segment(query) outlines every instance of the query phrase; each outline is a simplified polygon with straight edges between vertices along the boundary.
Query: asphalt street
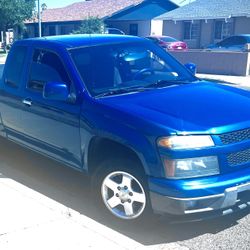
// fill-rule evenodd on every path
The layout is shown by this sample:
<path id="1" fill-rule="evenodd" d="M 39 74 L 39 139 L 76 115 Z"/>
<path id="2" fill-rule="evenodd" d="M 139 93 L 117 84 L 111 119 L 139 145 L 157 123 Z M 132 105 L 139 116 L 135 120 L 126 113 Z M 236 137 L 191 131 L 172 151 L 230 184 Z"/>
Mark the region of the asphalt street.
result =
<path id="1" fill-rule="evenodd" d="M 120 223 L 106 216 L 95 204 L 89 189 L 89 179 L 76 171 L 72 170 L 38 154 L 25 149 L 0 137 L 0 249 L 8 250 L 25 249 L 40 249 L 57 250 L 70 249 L 74 250 L 87 249 L 171 249 L 185 250 L 189 249 L 193 250 L 222 249 L 249 249 L 250 241 L 250 212 L 248 208 L 238 213 L 224 217 L 200 222 L 178 223 L 173 223 L 165 217 L 157 217 L 149 218 L 149 221 L 142 224 L 130 223 Z"/>

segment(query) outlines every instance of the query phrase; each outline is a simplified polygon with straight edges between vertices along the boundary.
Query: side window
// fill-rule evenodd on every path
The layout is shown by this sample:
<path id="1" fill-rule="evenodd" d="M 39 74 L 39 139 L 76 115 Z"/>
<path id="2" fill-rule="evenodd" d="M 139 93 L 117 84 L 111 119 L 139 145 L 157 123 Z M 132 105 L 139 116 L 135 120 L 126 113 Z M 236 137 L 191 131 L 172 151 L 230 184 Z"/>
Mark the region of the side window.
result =
<path id="1" fill-rule="evenodd" d="M 30 75 L 27 87 L 33 90 L 42 92 L 43 91 L 43 87 L 46 82 L 62 82 L 66 83 L 69 87 L 70 89 L 71 85 L 71 82 L 62 62 L 58 56 L 54 53 L 49 51 L 39 49 L 35 49 L 33 55 L 33 57 L 31 66 Z"/>
<path id="2" fill-rule="evenodd" d="M 21 79 L 24 63 L 26 57 L 27 51 L 27 47 L 21 46 L 17 46 L 12 48 L 8 56 L 8 60 L 6 64 L 6 67 L 4 83 L 9 86 L 14 88 L 18 88 L 19 87 L 21 83 Z"/>
<path id="3" fill-rule="evenodd" d="M 233 37 L 229 37 L 231 38 L 228 38 L 218 43 L 218 46 L 223 46 L 221 47 L 228 46 L 232 43 L 233 39 Z"/>
<path id="4" fill-rule="evenodd" d="M 244 37 L 237 36 L 235 39 L 235 44 L 233 45 L 244 45 L 246 42 L 244 38 Z"/>

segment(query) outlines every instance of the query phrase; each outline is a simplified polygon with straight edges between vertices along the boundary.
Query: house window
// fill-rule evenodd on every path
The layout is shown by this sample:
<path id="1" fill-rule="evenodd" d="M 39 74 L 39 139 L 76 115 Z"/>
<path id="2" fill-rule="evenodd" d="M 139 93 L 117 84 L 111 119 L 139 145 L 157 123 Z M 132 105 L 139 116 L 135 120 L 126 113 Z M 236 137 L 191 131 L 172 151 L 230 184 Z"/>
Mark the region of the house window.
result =
<path id="1" fill-rule="evenodd" d="M 73 30 L 73 26 L 69 26 L 63 25 L 65 26 L 61 26 L 60 29 L 60 33 L 61 35 L 70 34 Z"/>
<path id="2" fill-rule="evenodd" d="M 56 27 L 54 26 L 49 26 L 49 36 L 57 35 L 56 34 Z"/>
<path id="3" fill-rule="evenodd" d="M 138 24 L 130 24 L 129 29 L 130 30 L 129 34 L 135 36 L 139 35 L 138 34 Z"/>
<path id="4" fill-rule="evenodd" d="M 215 29 L 214 38 L 220 40 L 232 35 L 233 24 L 230 20 L 230 22 L 227 22 L 220 20 L 219 21 L 215 21 Z"/>
<path id="5" fill-rule="evenodd" d="M 200 23 L 199 22 L 195 22 L 187 21 L 189 22 L 184 22 L 184 40 L 194 40 L 199 38 L 200 27 Z"/>

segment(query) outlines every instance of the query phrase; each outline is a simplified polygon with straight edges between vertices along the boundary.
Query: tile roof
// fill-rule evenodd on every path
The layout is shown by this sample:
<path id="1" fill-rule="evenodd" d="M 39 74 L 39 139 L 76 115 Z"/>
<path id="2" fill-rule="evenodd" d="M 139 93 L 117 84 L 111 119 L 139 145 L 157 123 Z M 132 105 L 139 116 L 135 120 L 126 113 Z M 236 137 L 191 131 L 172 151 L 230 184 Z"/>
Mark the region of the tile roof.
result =
<path id="1" fill-rule="evenodd" d="M 76 21 L 80 21 L 87 18 L 91 16 L 102 18 L 107 17 L 126 8 L 140 4 L 144 0 L 91 0 L 85 1 L 77 2 L 62 8 L 47 9 L 42 12 L 42 22 L 53 22 Z M 34 22 L 29 20 L 27 23 Z"/>
<path id="2" fill-rule="evenodd" d="M 196 0 L 196 1 L 172 11 L 159 16 L 154 19 L 169 20 L 190 20 L 213 19 L 226 18 L 243 16 L 250 17 L 250 0 Z"/>

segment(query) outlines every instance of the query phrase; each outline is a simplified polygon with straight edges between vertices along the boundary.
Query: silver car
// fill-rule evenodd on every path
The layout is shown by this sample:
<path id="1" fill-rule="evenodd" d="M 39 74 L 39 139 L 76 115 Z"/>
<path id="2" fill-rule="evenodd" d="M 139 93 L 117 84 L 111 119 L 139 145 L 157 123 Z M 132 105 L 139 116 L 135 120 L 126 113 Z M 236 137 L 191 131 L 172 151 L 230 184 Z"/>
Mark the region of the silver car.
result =
<path id="1" fill-rule="evenodd" d="M 209 45 L 206 49 L 206 50 L 213 51 L 237 51 L 241 52 L 250 51 L 250 34 L 242 34 L 240 35 L 236 35 L 226 38 L 219 42 L 215 44 Z"/>

